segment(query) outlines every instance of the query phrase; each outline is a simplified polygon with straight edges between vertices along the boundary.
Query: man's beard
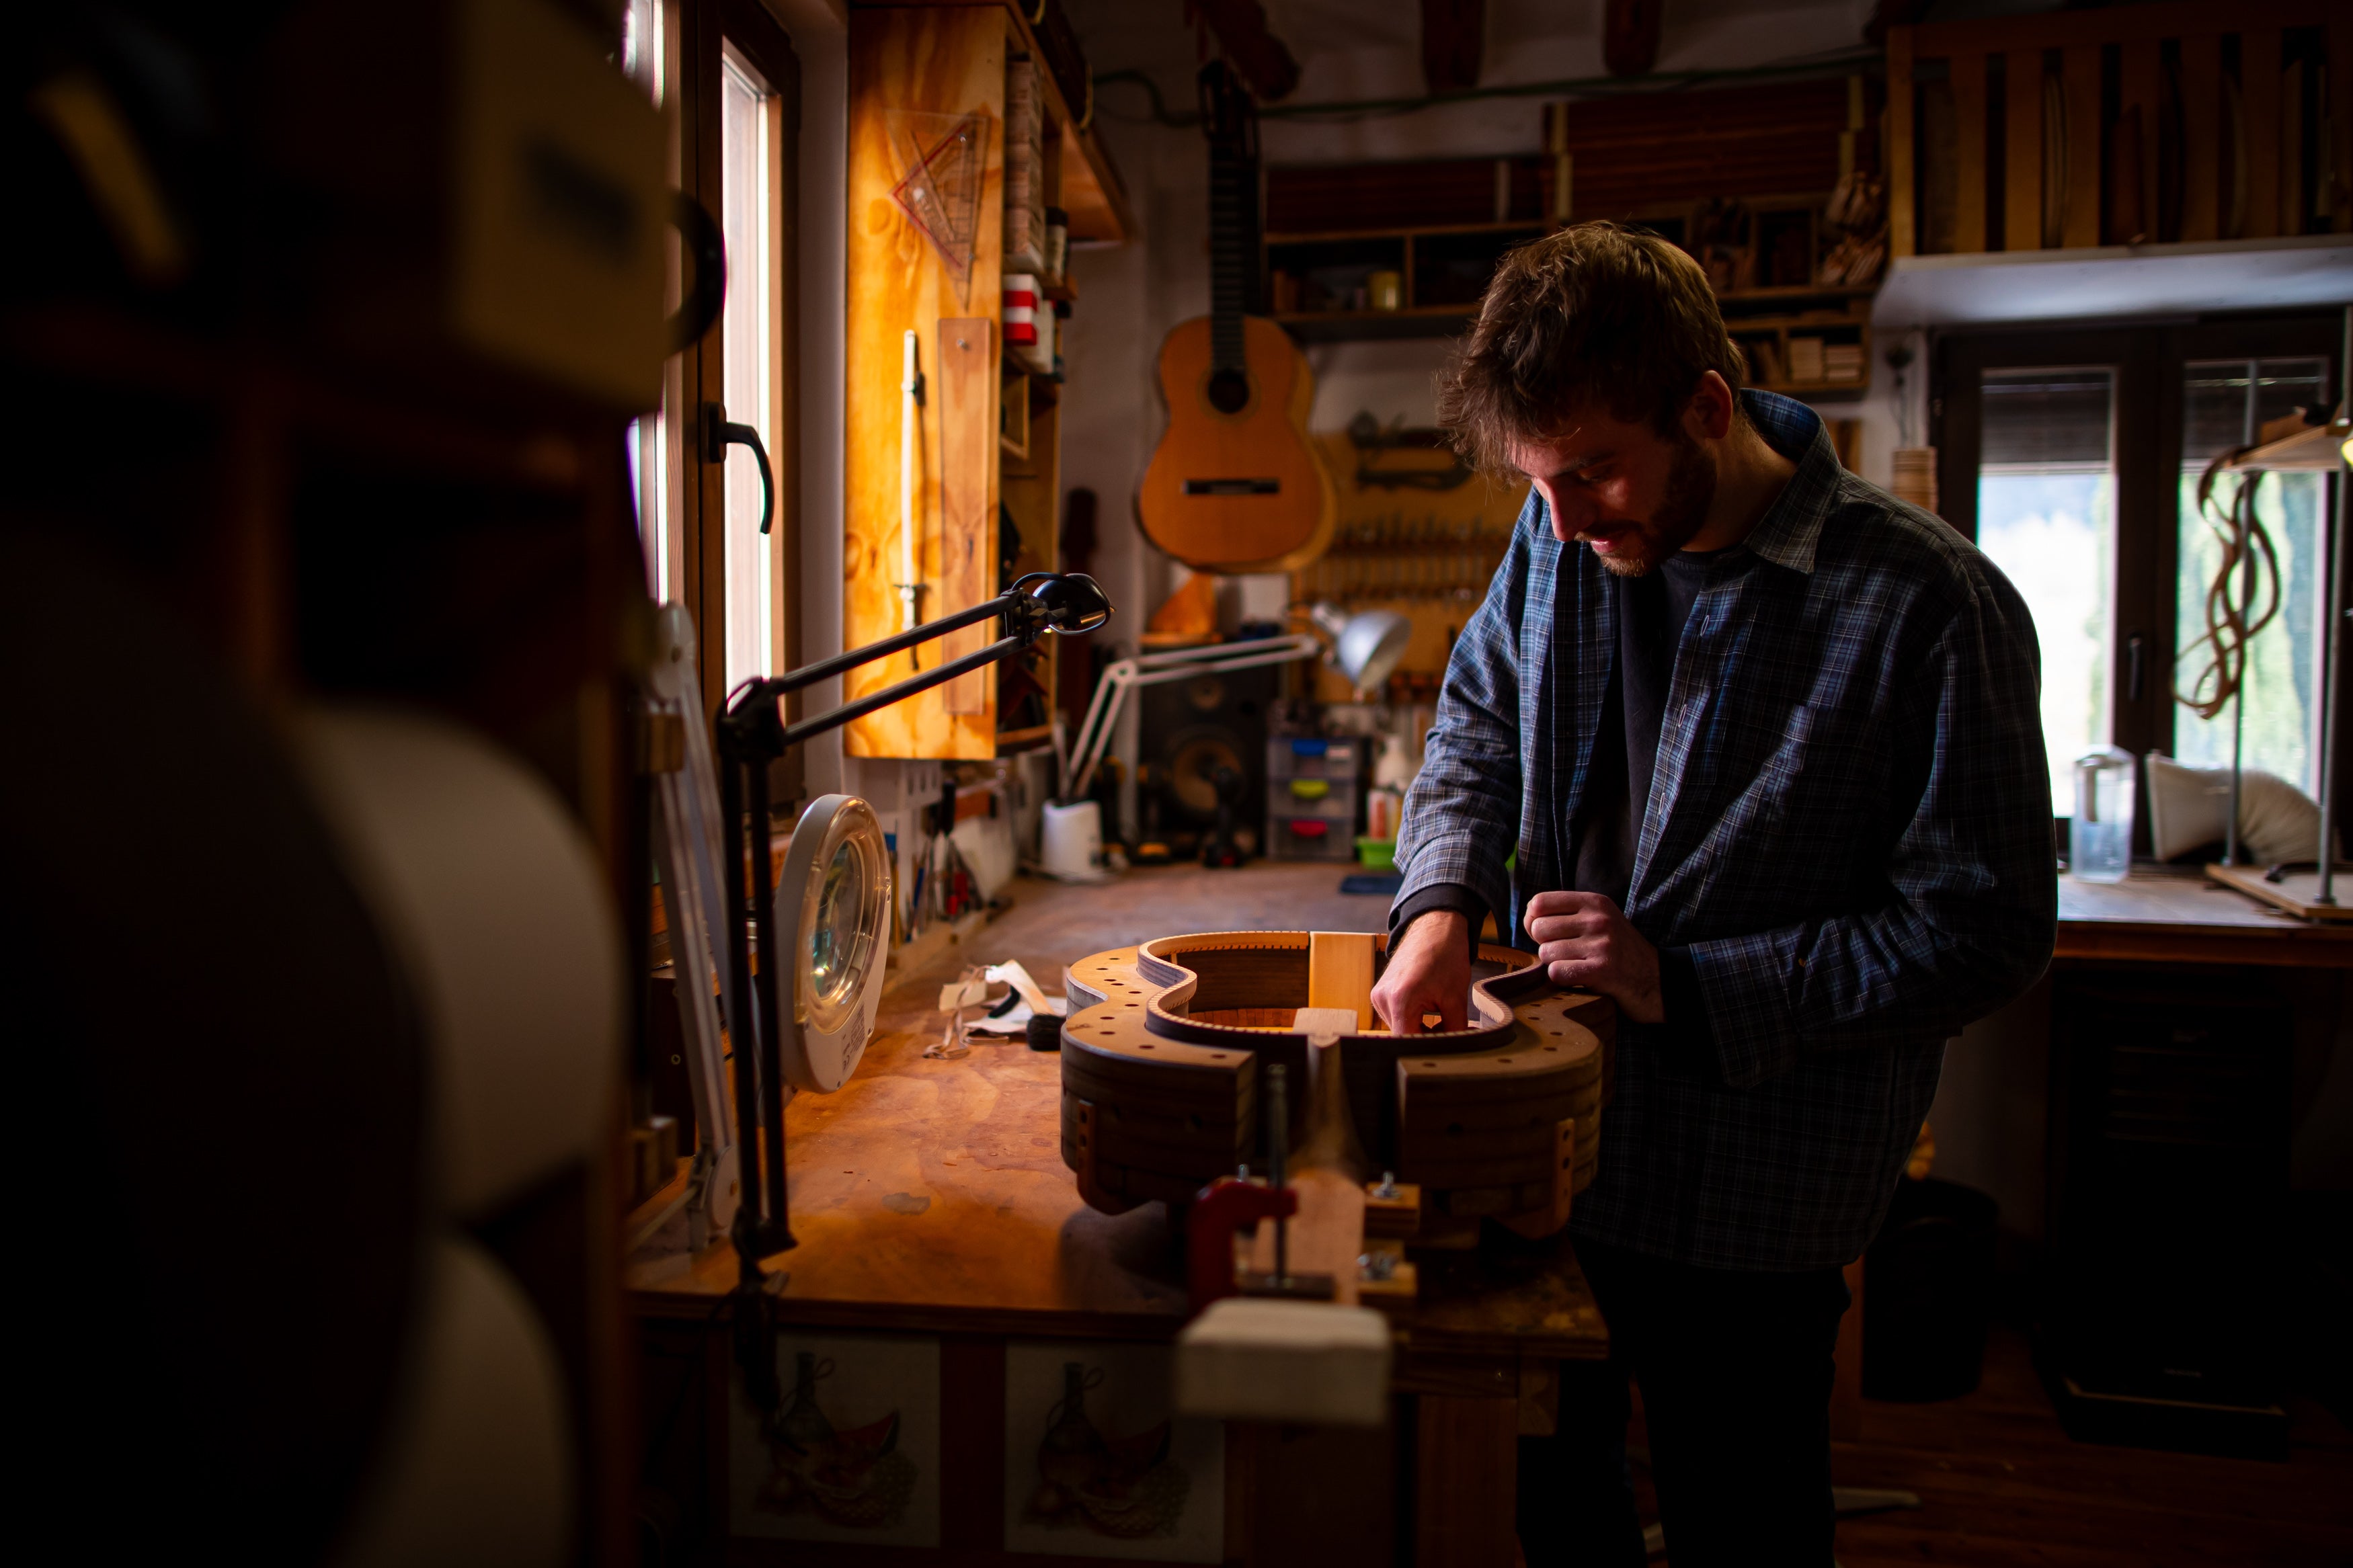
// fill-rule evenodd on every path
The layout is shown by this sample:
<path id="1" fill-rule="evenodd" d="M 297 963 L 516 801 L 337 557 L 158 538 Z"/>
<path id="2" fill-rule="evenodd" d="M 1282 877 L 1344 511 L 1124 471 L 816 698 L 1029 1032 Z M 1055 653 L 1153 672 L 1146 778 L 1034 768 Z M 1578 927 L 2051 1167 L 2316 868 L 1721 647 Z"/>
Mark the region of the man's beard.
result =
<path id="1" fill-rule="evenodd" d="M 1697 441 L 1686 433 L 1679 433 L 1666 493 L 1653 516 L 1633 530 L 1641 543 L 1639 553 L 1627 550 L 1623 543 L 1609 553 L 1596 552 L 1607 570 L 1620 576 L 1638 577 L 1647 574 L 1666 556 L 1681 550 L 1703 528 L 1716 489 L 1716 473 Z"/>

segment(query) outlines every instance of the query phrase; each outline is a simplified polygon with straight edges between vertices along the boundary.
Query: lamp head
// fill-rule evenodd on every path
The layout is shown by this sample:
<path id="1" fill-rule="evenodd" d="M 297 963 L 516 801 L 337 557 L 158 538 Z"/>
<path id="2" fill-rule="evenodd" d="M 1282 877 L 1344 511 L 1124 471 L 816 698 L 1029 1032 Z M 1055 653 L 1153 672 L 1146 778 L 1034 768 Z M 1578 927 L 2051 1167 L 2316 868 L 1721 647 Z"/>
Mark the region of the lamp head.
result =
<path id="1" fill-rule="evenodd" d="M 1114 610 L 1102 586 L 1088 574 L 1029 574 L 1016 582 L 1014 589 L 1023 594 L 1030 617 L 1046 631 L 1060 635 L 1077 635 L 1092 631 L 1106 623 Z"/>
<path id="2" fill-rule="evenodd" d="M 1411 620 L 1394 611 L 1368 610 L 1350 616 L 1327 600 L 1312 605 L 1308 616 L 1331 641 L 1329 657 L 1359 692 L 1382 688 L 1404 655 L 1411 637 Z"/>

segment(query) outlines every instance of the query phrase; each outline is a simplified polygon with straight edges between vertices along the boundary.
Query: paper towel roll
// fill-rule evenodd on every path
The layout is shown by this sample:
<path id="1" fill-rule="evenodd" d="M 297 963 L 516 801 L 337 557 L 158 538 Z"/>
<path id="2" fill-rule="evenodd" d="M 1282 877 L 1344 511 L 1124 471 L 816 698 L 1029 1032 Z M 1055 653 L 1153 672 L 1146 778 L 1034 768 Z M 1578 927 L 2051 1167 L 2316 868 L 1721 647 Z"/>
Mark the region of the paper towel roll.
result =
<path id="1" fill-rule="evenodd" d="M 380 710 L 318 709 L 300 717 L 298 742 L 323 812 L 344 849 L 351 870 L 404 961 L 431 1045 L 433 1161 L 442 1204 L 461 1218 L 488 1213 L 587 1153 L 610 1127 L 622 1008 L 621 939 L 599 865 L 571 816 L 544 783 L 480 737 L 440 719 Z"/>
<path id="2" fill-rule="evenodd" d="M 354 1510 L 334 1568 L 388 1568 L 429 1563 L 439 1568 L 551 1568 L 564 1561 L 574 1527 L 574 1475 L 563 1378 L 556 1352 L 533 1307 L 505 1270 L 470 1239 L 447 1236 L 429 1245 L 426 1287 L 402 1398 L 371 1482 Z"/>

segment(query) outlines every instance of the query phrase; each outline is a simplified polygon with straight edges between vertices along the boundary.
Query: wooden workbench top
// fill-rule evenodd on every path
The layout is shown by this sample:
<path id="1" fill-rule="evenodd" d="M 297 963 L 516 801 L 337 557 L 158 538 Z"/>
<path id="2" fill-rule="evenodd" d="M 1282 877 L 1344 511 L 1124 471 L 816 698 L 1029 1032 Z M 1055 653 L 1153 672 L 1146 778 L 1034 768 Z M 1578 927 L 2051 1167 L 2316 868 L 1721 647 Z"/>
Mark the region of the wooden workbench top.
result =
<path id="1" fill-rule="evenodd" d="M 1342 866 L 1258 864 L 1237 872 L 1183 868 L 1135 872 L 1097 888 L 1019 882 L 1011 912 L 888 991 L 865 1061 L 837 1094 L 798 1096 L 787 1109 L 791 1223 L 800 1246 L 769 1262 L 787 1276 L 776 1299 L 787 1322 L 931 1332 L 1172 1338 L 1187 1313 L 1182 1272 L 1165 1207 L 1155 1202 L 1114 1217 L 1089 1209 L 1059 1154 L 1060 1058 L 981 1037 L 961 1060 L 924 1059 L 922 1050 L 939 1035 L 938 988 L 965 964 L 1020 960 L 1049 991 L 1060 991 L 1062 963 L 1104 948 L 1193 929 L 1380 930 L 1388 900 L 1339 894 Z M 1566 1243 L 1488 1259 L 1466 1253 L 1430 1268 L 1409 1350 L 1442 1355 L 1597 1357 L 1607 1334 Z M 717 1310 L 736 1281 L 733 1252 L 723 1242 L 705 1250 L 683 1276 L 632 1279 L 635 1307 L 647 1314 L 702 1317 Z"/>
<path id="2" fill-rule="evenodd" d="M 2126 881 L 2104 884 L 2060 875 L 2057 957 L 2067 960 L 2114 960 L 2353 968 L 2353 931 L 2317 926 L 2300 921 L 2248 896 L 2209 880 L 2195 868 L 2136 867 Z"/>
<path id="3" fill-rule="evenodd" d="M 1060 1059 L 1011 1040 L 979 1044 L 961 1061 L 924 1060 L 922 1049 L 938 1032 L 937 989 L 965 964 L 1019 960 L 1052 992 L 1073 957 L 1191 929 L 1380 930 L 1388 900 L 1338 893 L 1341 866 L 1259 862 L 1239 871 L 1140 870 L 1094 888 L 1022 881 L 1010 913 L 891 987 L 864 1064 L 839 1093 L 799 1096 L 787 1110 L 793 1227 L 801 1246 L 772 1262 L 787 1276 L 777 1300 L 787 1321 L 926 1331 L 1170 1337 L 1184 1321 L 1184 1285 L 1165 1209 L 1156 1203 L 1112 1217 L 1087 1208 L 1059 1153 Z M 2059 878 L 2061 958 L 2353 966 L 2353 932 L 2310 928 L 2197 876 L 2158 871 L 2110 885 Z M 1443 1258 L 1427 1268 L 1414 1342 L 1436 1352 L 1569 1357 L 1600 1354 L 1607 1334 L 1565 1243 L 1551 1253 Z M 723 1243 L 705 1251 L 683 1276 L 634 1282 L 638 1310 L 661 1315 L 707 1315 L 734 1285 L 733 1253 Z"/>

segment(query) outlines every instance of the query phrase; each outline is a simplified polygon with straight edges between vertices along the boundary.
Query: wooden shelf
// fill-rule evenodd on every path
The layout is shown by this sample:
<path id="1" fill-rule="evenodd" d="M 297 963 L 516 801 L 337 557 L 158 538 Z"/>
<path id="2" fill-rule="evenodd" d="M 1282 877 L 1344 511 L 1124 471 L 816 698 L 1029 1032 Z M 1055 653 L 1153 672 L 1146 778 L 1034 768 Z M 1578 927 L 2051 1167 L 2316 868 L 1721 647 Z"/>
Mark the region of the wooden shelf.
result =
<path id="1" fill-rule="evenodd" d="M 2252 449 L 2226 467 L 2239 472 L 2288 471 L 2309 472 L 2335 472 L 2347 464 L 2346 447 L 2353 433 L 2344 422 L 2309 426 Z"/>
<path id="2" fill-rule="evenodd" d="M 1558 226 L 1543 219 L 1485 223 L 1278 232 L 1265 237 L 1262 253 L 1273 297 L 1287 301 L 1298 295 L 1325 297 L 1362 286 L 1351 274 L 1396 269 L 1408 304 L 1394 311 L 1363 309 L 1275 310 L 1271 317 L 1298 341 L 1312 342 L 1456 336 L 1477 315 L 1477 300 L 1427 302 L 1430 293 L 1459 293 L 1473 281 L 1465 269 L 1491 259 L 1474 242 L 1483 237 L 1499 241 L 1537 238 Z M 1854 327 L 1868 349 L 1868 302 L 1878 285 L 1822 285 L 1809 281 L 1730 289 L 1718 296 L 1726 322 L 1735 331 Z M 1830 241 L 1818 218 L 1824 195 L 1803 193 L 1747 200 L 1757 225 L 1805 216 L 1808 276 Z M 1634 216 L 1681 245 L 1694 205 L 1683 202 L 1639 210 Z M 1868 369 L 1857 383 L 1767 384 L 1773 389 L 1819 395 L 1865 391 L 1869 384 Z"/>
<path id="3" fill-rule="evenodd" d="M 1556 226 L 1545 220 L 1519 220 L 1498 223 L 1419 226 L 1399 227 L 1293 232 L 1264 235 L 1263 242 L 1267 247 L 1466 235 L 1513 234 L 1542 235 Z"/>
<path id="4" fill-rule="evenodd" d="M 1756 389 L 1799 398 L 1843 396 L 1862 396 L 1869 391 L 1870 379 L 1867 374 L 1856 380 L 1804 382 L 1764 382 L 1752 384 Z"/>
<path id="5" fill-rule="evenodd" d="M 1453 336 L 1466 328 L 1476 313 L 1476 305 L 1406 308 L 1391 311 L 1360 310 L 1281 313 L 1272 318 L 1296 339 L 1303 342 Z"/>
<path id="6" fill-rule="evenodd" d="M 1781 300 L 1811 298 L 1851 300 L 1868 298 L 1878 293 L 1879 284 L 1863 286 L 1840 286 L 1820 287 L 1806 285 L 1774 286 L 1731 290 L 1718 295 L 1719 305 L 1736 305 L 1752 301 Z"/>
<path id="7" fill-rule="evenodd" d="M 997 737 L 997 747 L 1000 755 L 1008 752 L 1027 749 L 1051 742 L 1052 727 L 1050 723 L 1014 730 L 1001 731 Z"/>

